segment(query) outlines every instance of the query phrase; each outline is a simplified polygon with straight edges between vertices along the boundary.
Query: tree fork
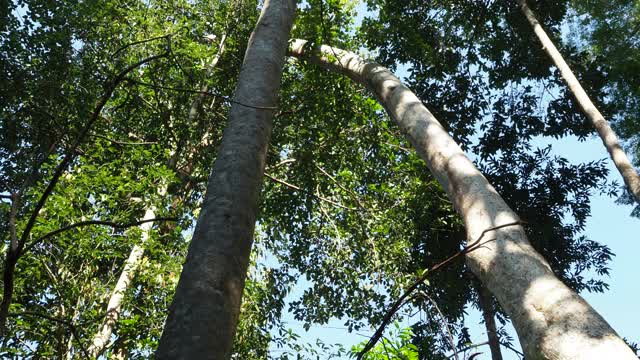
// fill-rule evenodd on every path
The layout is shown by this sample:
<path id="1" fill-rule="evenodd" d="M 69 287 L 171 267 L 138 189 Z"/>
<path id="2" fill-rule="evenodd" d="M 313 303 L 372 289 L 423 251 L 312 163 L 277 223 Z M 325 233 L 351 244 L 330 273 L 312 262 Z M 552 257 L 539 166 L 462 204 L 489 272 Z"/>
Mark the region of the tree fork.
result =
<path id="1" fill-rule="evenodd" d="M 266 0 L 256 26 L 249 40 L 235 94 L 235 101 L 230 110 L 229 119 L 207 187 L 207 191 L 199 217 L 156 355 L 157 359 L 226 359 L 230 357 L 237 324 L 254 232 L 258 203 L 275 108 L 287 47 L 287 41 L 295 13 L 295 2 L 291 0 Z M 238 103 L 253 105 L 248 107 Z"/>
<path id="2" fill-rule="evenodd" d="M 546 33 L 537 19 L 533 11 L 527 4 L 526 0 L 518 0 L 520 8 L 542 44 L 545 51 L 549 56 L 554 64 L 559 70 L 564 80 L 576 99 L 580 107 L 597 131 L 603 143 L 616 167 L 622 176 L 628 190 L 639 204 L 640 202 L 640 177 L 624 151 L 614 131 L 608 122 L 593 103 L 568 65 L 552 41 Z"/>
<path id="3" fill-rule="evenodd" d="M 493 240 L 465 255 L 470 269 L 494 295 L 512 320 L 527 359 L 598 359 L 609 358 L 637 360 L 632 351 L 601 316 L 582 298 L 556 278 L 548 263 L 530 244 L 522 226 L 515 225 L 491 231 Z M 354 53 L 326 46 L 311 49 L 304 40 L 294 40 L 290 45 L 289 54 L 312 62 L 345 75 L 368 88 L 376 97 L 412 144 L 446 192 L 465 223 L 469 243 L 485 231 L 501 224 L 521 222 L 517 216 L 413 92 L 386 68 L 374 62 L 363 60 Z"/>

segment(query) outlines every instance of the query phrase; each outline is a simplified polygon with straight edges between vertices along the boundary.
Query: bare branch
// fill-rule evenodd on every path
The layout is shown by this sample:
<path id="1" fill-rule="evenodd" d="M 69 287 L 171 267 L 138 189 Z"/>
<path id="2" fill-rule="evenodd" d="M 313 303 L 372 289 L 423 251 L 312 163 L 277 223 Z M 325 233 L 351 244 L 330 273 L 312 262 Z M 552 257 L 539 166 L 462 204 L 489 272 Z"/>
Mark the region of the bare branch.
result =
<path id="1" fill-rule="evenodd" d="M 276 178 L 267 173 L 263 174 L 268 178 L 280 184 L 295 190 L 300 191 L 304 193 L 315 197 L 321 200 L 336 206 L 348 210 L 355 211 L 358 209 L 348 207 L 336 202 L 303 189 L 297 186 Z"/>
<path id="2" fill-rule="evenodd" d="M 372 349 L 383 334 L 384 330 L 393 317 L 404 303 L 405 299 L 434 272 L 442 268 L 450 263 L 454 260 L 481 247 L 487 242 L 492 241 L 493 240 L 488 240 L 485 242 L 481 242 L 485 235 L 489 232 L 510 226 L 523 225 L 527 222 L 517 221 L 486 229 L 485 229 L 477 239 L 462 250 L 443 261 L 431 267 L 398 298 L 387 312 L 381 324 L 365 346 L 357 356 L 357 360 L 361 360 L 367 352 Z"/>
<path id="3" fill-rule="evenodd" d="M 93 225 L 102 225 L 111 227 L 117 229 L 123 229 L 138 226 L 145 223 L 163 221 L 174 222 L 178 220 L 177 218 L 155 218 L 153 219 L 147 219 L 135 222 L 123 224 L 124 223 L 117 223 L 109 221 L 95 220 L 84 221 L 72 224 L 69 225 L 48 233 L 42 236 L 26 247 L 20 255 L 22 255 L 30 250 L 38 244 L 45 240 L 68 230 L 80 227 L 88 226 Z"/>

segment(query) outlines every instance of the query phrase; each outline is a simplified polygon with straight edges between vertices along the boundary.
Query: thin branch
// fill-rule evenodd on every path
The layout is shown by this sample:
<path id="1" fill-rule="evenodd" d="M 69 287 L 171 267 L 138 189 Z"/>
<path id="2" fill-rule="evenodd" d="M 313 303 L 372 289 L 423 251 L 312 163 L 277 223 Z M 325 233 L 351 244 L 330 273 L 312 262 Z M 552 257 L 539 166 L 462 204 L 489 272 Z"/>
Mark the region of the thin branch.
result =
<path id="1" fill-rule="evenodd" d="M 119 84 L 122 82 L 127 74 L 136 68 L 146 63 L 166 56 L 168 51 L 158 55 L 151 56 L 129 66 L 119 73 L 106 87 L 105 93 L 98 102 L 90 118 L 68 151 L 65 157 L 56 169 L 52 178 L 36 205 L 28 221 L 22 234 L 20 247 L 23 247 L 34 225 L 39 212 L 43 207 L 69 163 L 75 158 L 75 151 L 78 146 L 82 142 L 93 125 L 99 116 L 102 110 Z"/>
<path id="2" fill-rule="evenodd" d="M 456 360 L 459 360 L 458 351 L 457 351 L 453 336 L 446 318 L 435 301 L 425 292 L 423 292 L 419 295 L 421 295 L 426 299 L 432 304 L 442 320 L 444 327 L 446 330 L 446 334 L 450 343 L 451 348 L 453 352 L 453 356 L 454 356 Z"/>
<path id="3" fill-rule="evenodd" d="M 124 50 L 129 47 L 136 45 L 145 43 L 161 39 L 165 39 L 169 38 L 172 34 L 167 34 L 163 35 L 138 41 L 135 41 L 124 45 L 118 49 L 110 56 L 111 58 L 115 57 L 118 53 Z"/>
<path id="4" fill-rule="evenodd" d="M 113 143 L 117 145 L 153 145 L 158 143 L 156 142 L 124 142 L 112 139 L 105 136 L 100 135 L 96 134 L 92 134 L 89 136 L 103 139 Z"/>
<path id="5" fill-rule="evenodd" d="M 505 343 L 501 342 L 500 341 L 500 345 L 514 352 L 523 358 L 524 358 L 524 354 L 521 352 L 517 350 L 511 346 Z"/>
<path id="6" fill-rule="evenodd" d="M 28 311 L 23 311 L 25 312 L 11 313 L 7 314 L 12 317 L 23 316 L 34 316 L 42 318 L 65 325 L 69 328 L 73 336 L 76 340 L 86 359 L 91 359 L 86 349 L 82 343 L 81 339 L 78 334 L 76 326 L 72 322 L 57 318 L 44 314 L 36 312 Z"/>
<path id="7" fill-rule="evenodd" d="M 269 169 L 273 169 L 284 165 L 290 163 L 292 163 L 296 161 L 296 159 L 290 158 L 291 159 L 286 159 L 274 165 L 269 167 Z"/>
<path id="8" fill-rule="evenodd" d="M 481 242 L 484 237 L 488 232 L 507 227 L 527 224 L 523 221 L 517 221 L 486 229 L 482 232 L 479 238 L 457 253 L 443 261 L 431 267 L 398 298 L 387 312 L 381 324 L 364 348 L 360 352 L 357 356 L 357 360 L 361 360 L 368 351 L 370 351 L 381 337 L 386 327 L 393 317 L 404 303 L 404 300 L 420 285 L 425 281 L 430 274 L 444 267 L 459 257 L 471 252 L 481 247 L 486 243 L 496 239 L 493 239 Z"/>
<path id="9" fill-rule="evenodd" d="M 71 229 L 87 226 L 94 225 L 102 225 L 111 227 L 117 229 L 123 229 L 138 226 L 145 223 L 152 222 L 165 221 L 170 222 L 174 222 L 178 220 L 177 218 L 156 218 L 152 219 L 147 219 L 135 222 L 129 223 L 118 223 L 109 221 L 95 220 L 84 221 L 72 224 L 53 231 L 46 234 L 42 236 L 26 247 L 20 255 L 24 254 L 43 241 L 56 235 Z"/>
<path id="10" fill-rule="evenodd" d="M 356 193 L 349 189 L 345 187 L 334 177 L 327 172 L 322 168 L 316 164 L 314 162 L 314 166 L 319 170 L 327 177 L 335 183 L 338 187 L 346 192 L 351 195 L 351 197 L 355 200 L 359 207 L 365 210 L 369 210 L 368 208 L 364 206 L 360 200 L 360 198 Z"/>
<path id="11" fill-rule="evenodd" d="M 458 352 L 464 353 L 469 350 L 483 346 L 487 345 L 490 343 L 487 341 L 484 342 L 475 344 L 472 344 L 462 349 L 458 350 Z M 455 354 L 456 353 L 449 355 L 448 358 L 452 358 Z"/>
<path id="12" fill-rule="evenodd" d="M 195 90 L 189 89 L 179 88 L 157 85 L 139 81 L 134 79 L 127 79 L 129 82 L 148 87 L 156 89 L 168 90 L 173 91 L 190 93 L 199 94 L 215 97 L 222 99 L 230 103 L 237 104 L 246 107 L 259 110 L 277 110 L 277 107 L 261 106 L 257 106 L 244 103 L 233 100 L 231 97 L 217 93 L 209 91 Z"/>
<path id="13" fill-rule="evenodd" d="M 270 179 L 280 184 L 295 190 L 300 191 L 304 193 L 315 197 L 321 200 L 336 206 L 348 210 L 355 211 L 358 209 L 348 207 L 316 194 L 310 191 L 305 190 L 295 185 L 289 183 L 285 181 L 278 179 L 267 173 L 263 174 Z"/>

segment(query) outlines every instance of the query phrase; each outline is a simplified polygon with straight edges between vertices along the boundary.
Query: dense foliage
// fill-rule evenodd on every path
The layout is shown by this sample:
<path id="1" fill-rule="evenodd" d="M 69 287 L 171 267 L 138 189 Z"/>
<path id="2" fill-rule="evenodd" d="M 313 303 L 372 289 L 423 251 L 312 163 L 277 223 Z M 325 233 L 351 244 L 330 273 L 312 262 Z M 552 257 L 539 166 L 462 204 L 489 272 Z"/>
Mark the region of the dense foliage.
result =
<path id="1" fill-rule="evenodd" d="M 142 229 L 133 225 L 152 207 L 157 218 L 136 273 L 125 294 L 123 310 L 102 356 L 150 357 L 157 344 L 221 134 L 248 38 L 259 11 L 256 1 L 157 0 L 62 1 L 25 0 L 6 3 L 0 26 L 0 174 L 2 254 L 10 254 L 16 243 L 26 240 L 16 264 L 9 307 L 5 334 L 0 344 L 0 357 L 82 358 L 104 321 L 106 305 L 131 249 L 140 242 Z M 236 359 L 352 356 L 358 350 L 305 341 L 281 320 L 288 311 L 308 329 L 338 317 L 351 332 L 377 325 L 388 307 L 424 270 L 458 252 L 465 245 L 465 231 L 445 193 L 369 93 L 346 78 L 294 59 L 287 63 L 269 154 L 253 257 L 235 347 Z M 609 182 L 603 160 L 575 164 L 555 154 L 544 139 L 571 136 L 586 139 L 592 132 L 513 2 L 444 0 L 419 1 L 371 0 L 361 26 L 355 23 L 356 8 L 362 13 L 364 5 L 341 0 L 312 0 L 301 4 L 292 36 L 363 52 L 397 71 L 461 145 L 513 209 L 526 221 L 529 239 L 563 281 L 577 291 L 606 292 L 607 263 L 613 255 L 607 246 L 584 236 L 585 223 L 590 214 L 590 196 L 600 191 L 614 196 L 621 190 Z M 637 9 L 633 1 L 585 2 L 538 1 L 535 8 L 592 97 L 612 118 L 638 159 Z M 432 275 L 406 306 L 407 313 L 425 313 L 407 329 L 396 328 L 367 358 L 442 359 L 469 345 L 471 329 L 464 319 L 470 306 L 498 319 L 497 334 L 507 346 L 513 341 L 504 330 L 509 320 L 496 302 L 479 302 L 480 285 L 460 260 Z M 163 56 L 132 68 L 118 84 L 86 135 L 81 134 L 108 88 L 121 70 L 155 54 Z M 51 181 L 56 184 L 26 235 L 29 219 Z M 590 30 L 578 38 L 564 38 L 561 29 L 578 24 Z M 55 230 L 92 219 L 111 224 L 77 227 L 49 236 Z M 70 159 L 58 181 L 54 174 L 67 155 Z"/>

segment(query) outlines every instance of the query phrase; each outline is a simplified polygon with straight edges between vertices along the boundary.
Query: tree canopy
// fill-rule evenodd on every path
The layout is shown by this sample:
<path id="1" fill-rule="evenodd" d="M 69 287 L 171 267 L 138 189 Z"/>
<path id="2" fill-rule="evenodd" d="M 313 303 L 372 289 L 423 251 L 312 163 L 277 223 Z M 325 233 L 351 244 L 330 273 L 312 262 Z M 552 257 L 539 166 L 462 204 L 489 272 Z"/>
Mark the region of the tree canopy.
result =
<path id="1" fill-rule="evenodd" d="M 64 1 L 23 0 L 3 2 L 0 26 L 0 204 L 3 263 L 3 295 L 0 307 L 0 356 L 10 358 L 149 358 L 156 352 L 201 207 L 232 104 L 273 113 L 273 129 L 268 146 L 255 235 L 232 354 L 237 359 L 353 358 L 364 348 L 312 342 L 289 328 L 282 315 L 288 312 L 307 329 L 341 318 L 350 332 L 379 327 L 392 303 L 426 273 L 426 278 L 403 304 L 403 312 L 426 314 L 418 319 L 398 313 L 393 319 L 411 319 L 410 329 L 391 324 L 380 343 L 365 355 L 367 359 L 443 359 L 475 353 L 470 333 L 478 330 L 466 321 L 470 307 L 483 313 L 487 334 L 499 344 L 492 357 L 517 346 L 505 329 L 512 319 L 462 259 L 453 260 L 440 271 L 426 272 L 468 246 L 465 224 L 445 190 L 373 94 L 341 73 L 331 72 L 303 58 L 287 58 L 284 67 L 277 106 L 245 103 L 233 95 L 251 33 L 263 3 L 244 0 L 152 0 Z M 610 182 L 605 158 L 575 164 L 553 150 L 544 140 L 593 137 L 594 131 L 514 1 L 431 0 L 427 1 L 369 0 L 365 3 L 337 0 L 312 0 L 299 3 L 290 37 L 352 50 L 397 72 L 521 219 L 532 247 L 546 259 L 556 277 L 575 292 L 605 292 L 612 252 L 603 239 L 589 239 L 584 232 L 593 194 L 602 193 L 633 205 L 634 201 L 621 182 Z M 592 100 L 612 123 L 637 167 L 640 163 L 638 48 L 639 8 L 634 1 L 528 1 Z M 96 335 L 108 327 L 106 342 L 96 346 Z M 122 291 L 115 288 L 124 271 L 130 274 Z M 123 295 L 117 309 L 109 307 L 115 295 Z"/>

